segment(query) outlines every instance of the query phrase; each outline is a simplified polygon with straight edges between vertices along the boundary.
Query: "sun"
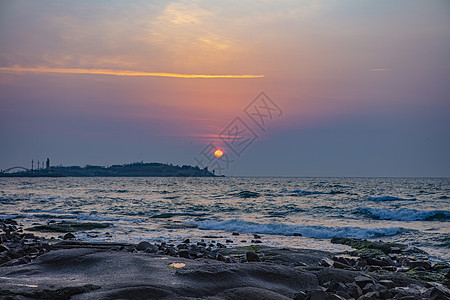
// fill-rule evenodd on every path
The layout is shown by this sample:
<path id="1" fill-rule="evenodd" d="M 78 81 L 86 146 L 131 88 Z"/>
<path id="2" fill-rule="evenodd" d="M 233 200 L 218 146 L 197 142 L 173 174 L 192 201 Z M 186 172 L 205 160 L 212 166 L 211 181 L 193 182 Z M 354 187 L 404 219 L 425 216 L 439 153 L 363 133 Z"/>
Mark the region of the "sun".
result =
<path id="1" fill-rule="evenodd" d="M 218 158 L 222 157 L 223 155 L 223 151 L 219 149 L 217 149 L 214 153 L 214 155 Z"/>

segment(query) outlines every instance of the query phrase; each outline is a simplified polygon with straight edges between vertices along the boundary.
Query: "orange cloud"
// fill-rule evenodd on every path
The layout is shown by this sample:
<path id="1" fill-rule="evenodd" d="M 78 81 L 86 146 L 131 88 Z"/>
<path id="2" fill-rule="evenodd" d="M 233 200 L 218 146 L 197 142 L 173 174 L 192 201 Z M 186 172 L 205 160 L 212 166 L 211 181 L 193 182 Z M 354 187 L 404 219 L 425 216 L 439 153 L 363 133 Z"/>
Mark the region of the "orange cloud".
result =
<path id="1" fill-rule="evenodd" d="M 12 67 L 0 67 L 0 71 L 7 72 L 20 72 L 43 73 L 51 73 L 74 74 L 84 74 L 103 75 L 126 76 L 134 76 L 157 77 L 187 78 L 239 78 L 243 79 L 248 78 L 260 78 L 265 76 L 263 75 L 251 75 L 245 74 L 231 75 L 223 74 L 225 75 L 205 74 L 182 74 L 176 73 L 154 72 L 146 72 L 138 71 L 122 70 L 100 69 L 78 69 L 56 68 L 39 67 L 37 68 L 26 68 L 18 66 Z"/>

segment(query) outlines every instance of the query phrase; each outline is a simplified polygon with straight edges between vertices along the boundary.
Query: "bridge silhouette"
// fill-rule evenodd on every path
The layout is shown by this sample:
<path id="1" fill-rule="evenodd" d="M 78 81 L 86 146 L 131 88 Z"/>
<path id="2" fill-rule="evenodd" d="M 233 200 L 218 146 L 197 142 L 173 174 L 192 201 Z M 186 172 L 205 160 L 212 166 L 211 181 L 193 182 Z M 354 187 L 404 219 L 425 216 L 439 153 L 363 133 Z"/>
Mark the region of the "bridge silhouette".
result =
<path id="1" fill-rule="evenodd" d="M 14 170 L 21 170 L 25 171 L 30 172 L 31 170 L 27 168 L 19 166 L 14 166 L 16 167 L 12 167 L 1 171 L 1 173 L 7 173 Z"/>

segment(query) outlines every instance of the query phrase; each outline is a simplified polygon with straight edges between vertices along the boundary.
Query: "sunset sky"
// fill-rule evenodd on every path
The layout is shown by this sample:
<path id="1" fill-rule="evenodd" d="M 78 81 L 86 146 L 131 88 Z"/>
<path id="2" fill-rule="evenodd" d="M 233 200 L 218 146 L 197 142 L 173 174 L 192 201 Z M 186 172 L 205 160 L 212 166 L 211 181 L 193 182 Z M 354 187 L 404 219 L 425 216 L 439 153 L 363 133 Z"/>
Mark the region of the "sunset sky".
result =
<path id="1" fill-rule="evenodd" d="M 49 157 L 53 165 L 107 165 L 140 161 L 194 165 L 201 152 L 212 142 L 234 161 L 221 173 L 236 176 L 450 176 L 450 1 L 383 0 L 237 1 L 0 1 L 0 169 L 16 166 L 31 167 L 31 159 L 42 161 Z M 219 136 L 237 117 L 258 137 L 238 155 Z M 279 109 L 261 128 L 244 111 L 262 91 Z"/>

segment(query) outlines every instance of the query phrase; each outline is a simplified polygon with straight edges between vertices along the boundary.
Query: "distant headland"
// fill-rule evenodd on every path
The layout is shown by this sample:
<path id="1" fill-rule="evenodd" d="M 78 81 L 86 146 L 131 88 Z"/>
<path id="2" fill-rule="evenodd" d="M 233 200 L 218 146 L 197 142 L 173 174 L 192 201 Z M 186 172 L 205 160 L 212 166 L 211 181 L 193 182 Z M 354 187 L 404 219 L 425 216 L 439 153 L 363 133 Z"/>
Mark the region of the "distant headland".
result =
<path id="1" fill-rule="evenodd" d="M 45 167 L 43 163 L 41 168 L 38 163 L 38 169 L 33 168 L 29 169 L 22 167 L 14 167 L 0 171 L 0 177 L 216 177 L 214 170 L 210 172 L 207 167 L 202 169 L 196 166 L 185 165 L 181 166 L 161 163 L 147 163 L 141 162 L 118 165 L 113 165 L 108 167 L 88 165 L 84 167 L 76 166 L 51 166 L 48 158 Z"/>

